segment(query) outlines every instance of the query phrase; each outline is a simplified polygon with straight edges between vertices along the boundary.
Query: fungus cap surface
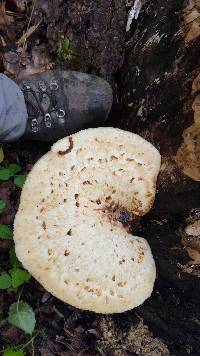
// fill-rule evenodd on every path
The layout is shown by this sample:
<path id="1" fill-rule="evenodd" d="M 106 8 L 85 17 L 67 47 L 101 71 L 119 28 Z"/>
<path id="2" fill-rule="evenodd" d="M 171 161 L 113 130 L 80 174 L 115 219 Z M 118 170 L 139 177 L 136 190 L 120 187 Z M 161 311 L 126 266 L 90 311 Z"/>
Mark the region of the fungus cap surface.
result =
<path id="1" fill-rule="evenodd" d="M 114 128 L 99 128 L 85 130 L 65 138 L 54 144 L 51 150 L 36 163 L 27 179 L 22 192 L 20 204 L 14 226 L 14 235 L 16 254 L 26 269 L 53 295 L 67 303 L 79 308 L 102 313 L 119 313 L 140 305 L 144 300 L 150 296 L 153 288 L 156 273 L 154 260 L 149 246 L 145 239 L 130 234 L 127 228 L 120 220 L 120 212 L 125 212 L 133 217 L 145 215 L 151 208 L 155 198 L 156 181 L 160 166 L 160 155 L 154 146 L 137 135 Z"/>

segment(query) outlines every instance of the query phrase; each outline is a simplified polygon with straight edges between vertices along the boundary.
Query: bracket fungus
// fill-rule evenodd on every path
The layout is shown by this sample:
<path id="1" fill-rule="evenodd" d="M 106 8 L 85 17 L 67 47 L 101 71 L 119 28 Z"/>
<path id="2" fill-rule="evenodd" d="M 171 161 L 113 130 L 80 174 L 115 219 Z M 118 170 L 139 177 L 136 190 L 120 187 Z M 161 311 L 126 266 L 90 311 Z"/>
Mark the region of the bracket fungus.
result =
<path id="1" fill-rule="evenodd" d="M 152 293 L 156 272 L 154 260 L 149 245 L 145 239 L 132 235 L 124 222 L 127 216 L 131 219 L 146 214 L 151 208 L 154 201 L 157 177 L 160 167 L 160 155 L 154 146 L 136 134 L 112 128 L 98 128 L 85 130 L 65 138 L 54 144 L 50 151 L 37 162 L 28 177 L 22 192 L 20 206 L 14 223 L 14 236 L 16 252 L 19 259 L 28 271 L 50 292 L 55 296 L 65 302 L 82 309 L 103 313 L 117 313 L 132 309 L 145 301 Z"/>

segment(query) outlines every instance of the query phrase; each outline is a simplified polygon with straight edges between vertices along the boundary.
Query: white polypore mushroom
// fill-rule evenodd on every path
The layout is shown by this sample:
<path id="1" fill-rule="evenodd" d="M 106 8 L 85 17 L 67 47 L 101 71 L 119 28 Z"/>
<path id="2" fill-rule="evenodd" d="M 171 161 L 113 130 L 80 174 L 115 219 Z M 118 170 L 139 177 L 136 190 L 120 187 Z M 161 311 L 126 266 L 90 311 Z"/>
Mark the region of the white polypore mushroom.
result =
<path id="1" fill-rule="evenodd" d="M 156 275 L 155 265 L 150 248 L 145 239 L 131 235 L 120 219 L 120 211 L 131 216 L 141 216 L 149 211 L 154 201 L 157 177 L 160 166 L 160 154 L 151 144 L 137 135 L 114 128 L 99 128 L 85 130 L 57 142 L 48 153 L 37 162 L 28 177 L 22 192 L 20 206 L 15 220 L 14 235 L 16 254 L 27 270 L 50 292 L 58 298 L 76 307 L 103 313 L 123 312 L 139 305 L 151 295 Z"/>

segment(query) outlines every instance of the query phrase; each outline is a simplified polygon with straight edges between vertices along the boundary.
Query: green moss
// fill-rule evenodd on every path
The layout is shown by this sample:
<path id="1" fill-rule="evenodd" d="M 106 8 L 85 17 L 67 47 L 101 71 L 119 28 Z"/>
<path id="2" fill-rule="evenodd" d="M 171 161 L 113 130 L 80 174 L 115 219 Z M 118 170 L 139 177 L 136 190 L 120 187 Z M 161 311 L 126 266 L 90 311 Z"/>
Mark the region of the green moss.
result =
<path id="1" fill-rule="evenodd" d="M 60 60 L 66 60 L 71 61 L 77 57 L 77 55 L 75 49 L 71 46 L 70 41 L 68 38 L 64 38 L 58 42 L 57 49 L 57 54 Z"/>

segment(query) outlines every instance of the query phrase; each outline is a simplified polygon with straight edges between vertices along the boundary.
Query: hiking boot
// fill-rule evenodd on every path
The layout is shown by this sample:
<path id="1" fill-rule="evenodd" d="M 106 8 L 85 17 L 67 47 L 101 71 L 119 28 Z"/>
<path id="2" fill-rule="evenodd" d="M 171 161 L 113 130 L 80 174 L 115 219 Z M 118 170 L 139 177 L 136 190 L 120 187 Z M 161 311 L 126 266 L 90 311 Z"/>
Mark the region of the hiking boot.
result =
<path id="1" fill-rule="evenodd" d="M 23 139 L 43 141 L 55 141 L 61 138 L 86 128 L 102 126 L 108 117 L 112 104 L 112 90 L 109 84 L 104 80 L 96 76 L 72 71 L 67 71 L 54 70 L 27 76 L 17 81 L 24 95 L 28 113 L 28 120 L 26 130 Z"/>

